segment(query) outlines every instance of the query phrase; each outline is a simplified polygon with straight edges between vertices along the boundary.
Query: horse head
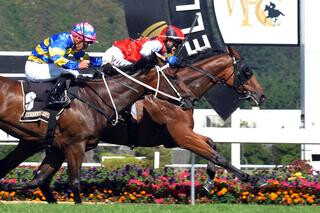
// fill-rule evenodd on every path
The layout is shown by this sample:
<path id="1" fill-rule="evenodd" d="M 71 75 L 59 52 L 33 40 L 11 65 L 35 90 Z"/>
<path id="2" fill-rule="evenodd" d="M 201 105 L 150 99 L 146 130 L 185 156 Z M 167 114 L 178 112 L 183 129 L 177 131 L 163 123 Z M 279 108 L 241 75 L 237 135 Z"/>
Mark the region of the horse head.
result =
<path id="1" fill-rule="evenodd" d="M 266 98 L 262 87 L 253 73 L 250 67 L 241 57 L 238 51 L 233 48 L 228 47 L 229 53 L 235 60 L 235 67 L 233 87 L 235 88 L 237 92 L 241 94 L 243 99 L 245 99 L 249 100 L 252 106 L 259 106 L 263 104 Z"/>
<path id="2" fill-rule="evenodd" d="M 190 94 L 192 95 L 192 100 L 199 100 L 204 94 L 207 91 L 216 84 L 220 83 L 225 84 L 236 91 L 241 98 L 249 100 L 251 104 L 255 106 L 260 105 L 264 102 L 265 96 L 262 88 L 250 68 L 240 56 L 240 55 L 235 49 L 229 48 L 228 53 L 211 49 L 199 52 L 198 55 L 186 58 L 183 62 L 184 67 L 179 69 L 177 73 L 178 81 L 182 81 L 188 89 Z"/>

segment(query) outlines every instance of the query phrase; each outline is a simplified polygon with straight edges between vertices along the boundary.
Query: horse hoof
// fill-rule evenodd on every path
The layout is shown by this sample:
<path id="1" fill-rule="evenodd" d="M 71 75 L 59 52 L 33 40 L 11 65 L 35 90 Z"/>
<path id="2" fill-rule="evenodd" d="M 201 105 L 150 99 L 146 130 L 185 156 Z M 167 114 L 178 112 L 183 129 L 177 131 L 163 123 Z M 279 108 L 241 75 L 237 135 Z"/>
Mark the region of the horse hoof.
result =
<path id="1" fill-rule="evenodd" d="M 253 180 L 253 185 L 255 189 L 260 189 L 264 187 L 268 184 L 263 178 L 258 178 L 258 177 Z"/>
<path id="2" fill-rule="evenodd" d="M 203 186 L 206 191 L 210 194 L 211 194 L 212 189 L 213 191 L 214 186 L 214 182 L 213 181 L 209 181 Z"/>
<path id="3" fill-rule="evenodd" d="M 8 183 L 4 183 L 0 184 L 0 190 L 5 191 L 10 191 L 12 188 L 12 184 Z"/>

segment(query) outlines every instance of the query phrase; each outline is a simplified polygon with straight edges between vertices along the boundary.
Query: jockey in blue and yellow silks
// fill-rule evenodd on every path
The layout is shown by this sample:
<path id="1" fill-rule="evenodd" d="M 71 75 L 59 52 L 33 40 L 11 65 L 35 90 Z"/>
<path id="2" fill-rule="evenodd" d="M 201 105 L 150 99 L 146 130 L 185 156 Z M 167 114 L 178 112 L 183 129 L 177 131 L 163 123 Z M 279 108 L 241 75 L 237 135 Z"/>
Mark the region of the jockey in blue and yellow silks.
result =
<path id="1" fill-rule="evenodd" d="M 93 27 L 88 22 L 82 22 L 75 25 L 70 32 L 66 32 L 55 34 L 45 39 L 33 50 L 26 63 L 25 68 L 26 77 L 32 81 L 49 81 L 58 79 L 57 83 L 52 91 L 48 101 L 48 105 L 63 105 L 68 104 L 69 101 L 67 97 L 61 95 L 65 91 L 66 83 L 66 78 L 63 77 L 59 78 L 62 74 L 70 74 L 76 77 L 79 75 L 79 70 L 88 68 L 90 66 L 100 67 L 103 59 L 95 57 L 90 57 L 85 52 L 88 47 L 96 41 L 96 33 Z M 71 53 L 76 60 L 71 60 L 67 58 Z"/>
<path id="2" fill-rule="evenodd" d="M 65 32 L 63 33 L 56 34 L 47 38 L 38 45 L 36 47 L 28 58 L 29 61 L 31 61 L 43 64 L 53 63 L 57 66 L 62 67 L 66 69 L 70 69 L 74 70 L 79 69 L 79 61 L 68 60 L 66 57 L 71 54 L 75 59 L 79 60 L 82 58 L 86 60 L 90 60 L 88 54 L 86 54 L 83 50 L 79 51 L 73 49 L 74 45 L 71 33 Z M 91 60 L 90 65 L 92 63 Z"/>

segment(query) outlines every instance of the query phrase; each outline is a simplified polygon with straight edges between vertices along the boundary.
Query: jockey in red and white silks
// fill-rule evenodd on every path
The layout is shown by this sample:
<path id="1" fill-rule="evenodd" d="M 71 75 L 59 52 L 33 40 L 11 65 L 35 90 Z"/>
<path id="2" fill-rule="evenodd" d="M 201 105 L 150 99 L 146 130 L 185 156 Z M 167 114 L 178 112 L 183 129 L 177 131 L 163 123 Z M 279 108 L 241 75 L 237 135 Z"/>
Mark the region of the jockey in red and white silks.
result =
<path id="1" fill-rule="evenodd" d="M 112 44 L 114 45 L 105 51 L 102 60 L 102 65 L 109 63 L 114 66 L 121 67 L 131 65 L 136 63 L 143 58 L 151 55 L 156 52 L 162 55 L 166 53 L 172 54 L 176 51 L 178 47 L 185 39 L 184 35 L 180 29 L 176 27 L 171 25 L 164 28 L 158 37 L 150 39 L 151 38 L 141 38 L 134 40 L 129 38 L 124 40 L 116 41 Z M 166 58 L 170 65 L 174 65 L 178 59 L 174 56 Z"/>

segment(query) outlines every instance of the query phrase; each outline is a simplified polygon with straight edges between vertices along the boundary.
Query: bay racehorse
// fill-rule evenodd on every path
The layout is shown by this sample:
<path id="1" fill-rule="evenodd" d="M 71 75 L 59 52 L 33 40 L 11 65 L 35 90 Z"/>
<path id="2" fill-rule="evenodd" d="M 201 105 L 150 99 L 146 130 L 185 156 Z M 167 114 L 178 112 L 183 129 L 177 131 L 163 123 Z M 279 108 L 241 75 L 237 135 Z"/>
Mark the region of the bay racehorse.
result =
<path id="1" fill-rule="evenodd" d="M 265 183 L 261 180 L 251 176 L 234 167 L 229 163 L 215 150 L 213 142 L 210 138 L 197 134 L 193 130 L 194 121 L 192 115 L 192 109 L 184 110 L 177 106 L 168 102 L 148 97 L 143 100 L 136 102 L 137 110 L 137 128 L 134 129 L 137 139 L 128 138 L 128 134 L 127 123 L 121 123 L 114 127 L 106 129 L 101 139 L 108 142 L 130 146 L 131 145 L 147 147 L 162 145 L 169 148 L 174 147 L 179 147 L 187 149 L 209 160 L 208 169 L 208 173 L 211 180 L 215 173 L 215 169 L 214 164 L 221 166 L 234 173 L 243 181 L 252 183 L 258 187 Z M 193 64 L 184 68 L 179 68 L 176 72 L 176 81 L 180 84 L 185 85 L 189 91 L 196 95 L 194 99 L 198 99 L 210 88 L 217 83 L 225 83 L 236 90 L 250 100 L 253 104 L 258 105 L 264 101 L 264 94 L 260 85 L 250 70 L 243 63 L 237 53 L 230 49 L 230 53 L 217 53 L 213 51 L 206 51 L 197 57 L 186 59 L 186 64 Z M 54 174 L 60 167 L 64 159 L 64 154 L 59 150 L 55 150 L 47 153 L 45 159 L 40 167 L 36 176 L 27 187 L 34 187 L 39 185 L 44 194 L 49 202 L 56 202 L 49 188 L 49 184 Z M 35 152 L 35 149 L 28 147 L 29 155 Z M 208 183 L 207 188 L 212 187 L 212 182 Z M 23 184 L 21 188 L 27 186 Z M 235 62 L 239 63 L 236 66 Z M 86 148 L 91 150 L 91 147 Z"/>
<path id="2" fill-rule="evenodd" d="M 118 111 L 121 111 L 131 105 L 141 97 L 149 92 L 146 88 L 122 75 L 118 75 L 107 79 L 78 79 L 73 83 L 78 86 L 78 98 L 72 100 L 68 108 L 64 109 L 59 118 L 55 131 L 55 140 L 50 151 L 57 153 L 54 157 L 51 167 L 60 167 L 62 162 L 66 159 L 68 164 L 69 182 L 74 193 L 76 203 L 81 203 L 80 192 L 80 171 L 84 156 L 85 151 L 96 147 L 105 130 L 111 127 L 112 119 L 115 115 L 115 111 L 111 103 L 110 95 L 107 91 L 106 86 L 110 89 L 113 101 Z M 0 161 L 0 178 L 4 177 L 7 173 L 18 165 L 29 156 L 45 148 L 47 125 L 45 122 L 33 122 L 24 123 L 20 122 L 20 118 L 24 110 L 24 100 L 21 82 L 0 76 L 0 128 L 4 131 L 13 136 L 20 139 L 19 143 L 13 152 L 9 153 L 5 158 Z M 150 70 L 141 69 L 131 76 L 154 89 L 158 86 L 157 73 Z M 159 89 L 172 95 L 176 95 L 170 86 L 162 80 Z M 49 167 L 46 172 L 51 172 Z"/>
<path id="3" fill-rule="evenodd" d="M 233 173 L 243 181 L 253 183 L 254 187 L 258 187 L 265 184 L 264 180 L 252 177 L 232 165 L 216 151 L 214 143 L 211 138 L 198 134 L 193 131 L 194 123 L 192 109 L 184 110 L 180 107 L 163 100 L 151 98 L 147 95 L 146 98 L 135 103 L 136 113 L 136 118 L 134 119 L 125 115 L 122 117 L 127 118 L 125 122 L 107 130 L 104 135 L 103 141 L 130 146 L 150 147 L 162 145 L 168 148 L 178 147 L 187 149 L 209 160 L 207 170 L 209 177 L 208 183 L 204 186 L 209 193 L 213 187 L 213 181 L 215 174 L 215 164 L 224 168 Z M 180 69 L 176 71 L 176 81 L 188 88 L 188 93 L 192 93 L 194 97 L 199 100 L 207 90 L 217 84 L 225 84 L 240 93 L 240 97 L 248 100 L 252 106 L 260 106 L 265 100 L 264 91 L 254 75 L 248 66 L 241 58 L 239 53 L 234 48 L 229 48 L 227 53 L 213 50 L 208 50 L 200 53 L 199 55 L 184 59 L 184 64 L 190 64 L 196 61 L 200 61 L 191 66 L 185 66 L 189 69 Z M 207 57 L 206 61 L 200 60 Z M 214 56 L 208 58 L 208 55 Z M 208 62 L 211 63 L 209 67 Z"/>

